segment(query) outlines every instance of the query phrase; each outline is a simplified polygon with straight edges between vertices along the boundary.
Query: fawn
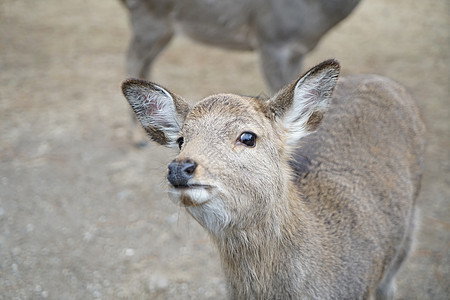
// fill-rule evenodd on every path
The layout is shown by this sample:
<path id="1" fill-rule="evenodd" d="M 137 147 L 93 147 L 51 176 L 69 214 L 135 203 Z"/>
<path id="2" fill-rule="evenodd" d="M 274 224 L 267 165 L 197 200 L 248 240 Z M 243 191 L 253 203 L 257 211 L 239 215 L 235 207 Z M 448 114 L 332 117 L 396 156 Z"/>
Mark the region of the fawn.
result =
<path id="1" fill-rule="evenodd" d="M 338 79 L 340 66 L 334 59 L 320 64 L 267 100 L 228 94 L 220 94 L 207 97 L 192 107 L 180 97 L 160 86 L 143 80 L 130 79 L 123 82 L 123 92 L 143 126 L 153 140 L 163 145 L 180 148 L 178 156 L 169 164 L 167 176 L 171 189 L 170 193 L 209 233 L 218 248 L 228 285 L 230 299 L 392 299 L 395 291 L 394 276 L 409 252 L 413 236 L 415 203 L 420 187 L 425 130 L 412 99 L 400 85 L 386 78 L 374 75 L 355 75 Z"/>

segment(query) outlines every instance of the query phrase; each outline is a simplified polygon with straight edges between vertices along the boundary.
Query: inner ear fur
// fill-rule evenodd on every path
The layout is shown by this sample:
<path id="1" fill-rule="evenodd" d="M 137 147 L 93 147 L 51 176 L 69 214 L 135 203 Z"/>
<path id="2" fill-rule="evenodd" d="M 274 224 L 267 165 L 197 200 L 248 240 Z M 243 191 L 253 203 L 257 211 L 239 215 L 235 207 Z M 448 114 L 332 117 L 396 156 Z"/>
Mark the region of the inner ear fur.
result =
<path id="1" fill-rule="evenodd" d="M 326 111 L 339 75 L 340 69 L 339 63 L 334 60 L 327 60 L 309 70 L 302 76 L 292 83 L 288 85 L 276 94 L 268 103 L 267 114 L 283 124 L 289 134 L 289 138 L 288 143 L 296 143 L 301 137 L 305 136 L 314 131 L 319 127 Z"/>
<path id="2" fill-rule="evenodd" d="M 163 145 L 171 147 L 176 147 L 176 140 L 180 129 L 190 109 L 189 105 L 182 98 L 162 87 L 154 83 L 138 79 L 127 79 L 122 84 L 122 90 L 125 97 L 131 106 L 141 124 L 153 140 Z"/>

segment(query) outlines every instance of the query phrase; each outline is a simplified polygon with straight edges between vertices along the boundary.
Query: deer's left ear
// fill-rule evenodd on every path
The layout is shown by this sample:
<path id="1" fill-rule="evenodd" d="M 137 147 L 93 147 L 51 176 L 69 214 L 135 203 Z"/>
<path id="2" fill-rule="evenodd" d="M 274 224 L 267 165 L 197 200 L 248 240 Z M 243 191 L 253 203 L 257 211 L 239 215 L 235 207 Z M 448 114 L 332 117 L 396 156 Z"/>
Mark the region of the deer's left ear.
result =
<path id="1" fill-rule="evenodd" d="M 181 98 L 170 92 L 162 87 L 147 81 L 136 79 L 128 79 L 122 83 L 122 90 L 125 97 L 131 106 L 141 124 L 153 140 L 163 145 L 170 147 L 178 148 L 176 141 L 183 122 L 190 109 L 189 105 Z"/>
<path id="2" fill-rule="evenodd" d="M 338 62 L 334 60 L 328 60 L 311 69 L 297 80 L 280 91 L 269 101 L 268 106 L 269 111 L 275 116 L 276 120 L 281 122 L 289 134 L 287 143 L 294 145 L 303 137 L 316 130 L 320 124 L 327 108 L 339 75 L 340 70 L 340 66 Z"/>

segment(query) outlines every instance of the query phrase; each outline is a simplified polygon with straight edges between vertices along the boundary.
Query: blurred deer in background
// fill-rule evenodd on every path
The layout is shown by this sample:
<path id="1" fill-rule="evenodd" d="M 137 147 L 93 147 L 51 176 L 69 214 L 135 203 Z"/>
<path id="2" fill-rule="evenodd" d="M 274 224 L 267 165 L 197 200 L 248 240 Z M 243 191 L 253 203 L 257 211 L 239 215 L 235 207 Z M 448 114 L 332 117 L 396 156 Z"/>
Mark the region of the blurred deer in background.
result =
<path id="1" fill-rule="evenodd" d="M 227 94 L 220 94 L 207 97 L 192 107 L 180 97 L 160 86 L 143 80 L 131 79 L 122 83 L 123 92 L 143 126 L 153 140 L 163 145 L 179 148 L 180 152 L 168 168 L 167 178 L 171 188 L 171 197 L 208 231 L 219 250 L 231 299 L 393 299 L 395 287 L 395 275 L 409 252 L 413 236 L 415 203 L 420 187 L 424 146 L 424 127 L 412 99 L 401 86 L 386 78 L 374 75 L 359 75 L 343 78 L 337 83 L 340 66 L 335 60 L 321 63 L 267 100 Z"/>
<path id="2" fill-rule="evenodd" d="M 127 71 L 130 76 L 143 79 L 147 79 L 154 60 L 168 44 L 176 31 L 180 31 L 193 39 L 207 44 L 225 48 L 243 50 L 253 50 L 258 51 L 263 72 L 271 92 L 276 91 L 296 78 L 300 72 L 304 56 L 315 47 L 323 35 L 343 19 L 348 16 L 360 0 L 201 0 L 122 0 L 129 11 L 129 17 L 133 32 L 133 37 L 129 47 L 127 61 Z"/>

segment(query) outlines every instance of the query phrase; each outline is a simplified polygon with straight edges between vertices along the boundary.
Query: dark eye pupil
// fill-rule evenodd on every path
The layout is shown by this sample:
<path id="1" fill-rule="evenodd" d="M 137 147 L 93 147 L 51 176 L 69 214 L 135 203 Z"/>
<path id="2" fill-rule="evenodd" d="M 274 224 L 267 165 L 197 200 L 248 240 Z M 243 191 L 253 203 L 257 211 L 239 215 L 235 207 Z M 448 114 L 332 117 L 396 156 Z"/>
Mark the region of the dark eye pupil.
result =
<path id="1" fill-rule="evenodd" d="M 180 149 L 181 149 L 182 146 L 184 142 L 184 138 L 183 137 L 179 137 L 177 140 L 177 143 Z"/>
<path id="2" fill-rule="evenodd" d="M 256 135 L 253 133 L 249 132 L 245 132 L 243 133 L 242 133 L 239 140 L 240 142 L 241 143 L 249 147 L 254 147 L 256 142 Z"/>

